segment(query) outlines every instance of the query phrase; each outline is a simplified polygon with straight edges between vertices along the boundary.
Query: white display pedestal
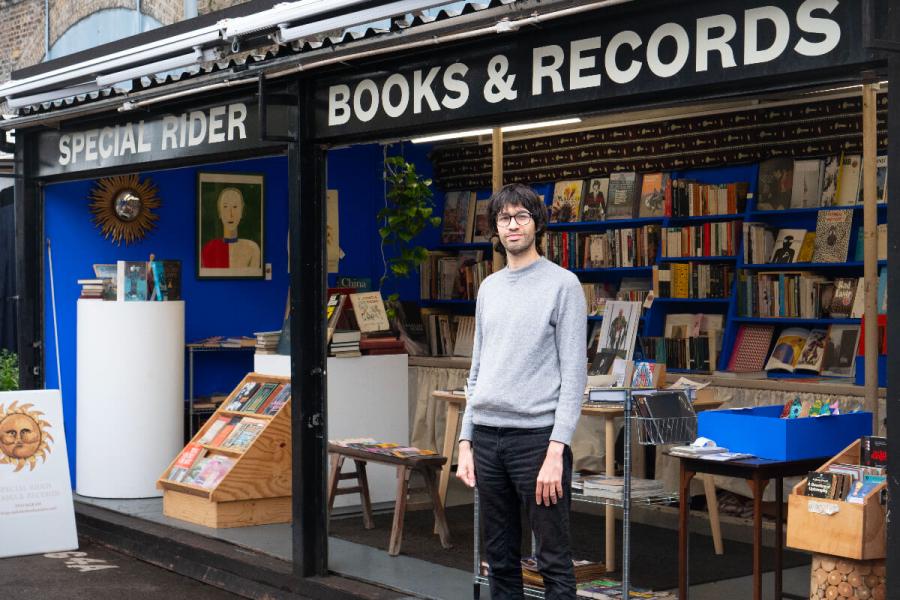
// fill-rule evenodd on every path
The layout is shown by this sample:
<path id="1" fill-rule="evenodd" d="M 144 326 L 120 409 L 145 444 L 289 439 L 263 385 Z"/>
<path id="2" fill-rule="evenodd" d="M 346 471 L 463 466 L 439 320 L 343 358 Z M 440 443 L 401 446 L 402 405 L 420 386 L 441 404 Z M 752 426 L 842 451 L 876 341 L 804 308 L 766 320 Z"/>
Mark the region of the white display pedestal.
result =
<path id="1" fill-rule="evenodd" d="M 183 446 L 184 390 L 184 301 L 150 302 L 122 302 L 79 299 L 77 309 L 77 391 L 76 446 L 76 490 L 79 495 L 103 498 L 136 498 L 161 496 L 155 482 Z"/>
<path id="2" fill-rule="evenodd" d="M 327 361 L 328 439 L 341 439 L 355 437 L 369 437 L 408 446 L 409 440 L 408 378 L 408 358 L 406 354 L 340 358 L 329 357 Z M 367 472 L 372 502 L 393 502 L 396 498 L 396 468 L 369 462 Z M 254 371 L 264 374 L 290 376 L 290 356 L 256 354 Z M 359 496 L 351 494 L 335 497 L 335 507 L 359 505 Z M 293 396 L 294 410 L 298 410 L 297 405 L 302 392 L 294 391 Z"/>

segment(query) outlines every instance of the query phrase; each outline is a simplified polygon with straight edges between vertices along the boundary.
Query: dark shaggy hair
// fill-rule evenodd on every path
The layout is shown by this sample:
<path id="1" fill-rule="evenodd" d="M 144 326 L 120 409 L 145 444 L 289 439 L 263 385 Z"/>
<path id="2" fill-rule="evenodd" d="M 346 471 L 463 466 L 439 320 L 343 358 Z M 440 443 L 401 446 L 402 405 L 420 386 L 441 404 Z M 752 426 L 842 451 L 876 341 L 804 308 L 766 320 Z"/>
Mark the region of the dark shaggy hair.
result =
<path id="1" fill-rule="evenodd" d="M 491 196 L 489 208 L 489 224 L 492 234 L 499 236 L 497 218 L 500 212 L 506 207 L 512 205 L 521 205 L 532 215 L 532 219 L 535 225 L 535 241 L 538 252 L 542 254 L 542 240 L 547 228 L 548 218 L 547 207 L 538 195 L 529 187 L 522 184 L 515 183 L 506 185 Z M 494 245 L 496 250 L 505 256 L 506 250 L 499 242 Z"/>

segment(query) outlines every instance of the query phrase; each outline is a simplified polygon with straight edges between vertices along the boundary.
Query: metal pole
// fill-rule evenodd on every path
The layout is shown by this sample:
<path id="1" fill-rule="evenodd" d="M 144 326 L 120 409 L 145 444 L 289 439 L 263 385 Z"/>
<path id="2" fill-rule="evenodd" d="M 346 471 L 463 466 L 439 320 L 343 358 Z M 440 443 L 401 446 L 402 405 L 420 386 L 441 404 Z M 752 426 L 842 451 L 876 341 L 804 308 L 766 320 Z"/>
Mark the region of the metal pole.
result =
<path id="1" fill-rule="evenodd" d="M 865 406 L 873 415 L 873 431 L 877 434 L 880 429 L 880 416 L 878 402 L 878 325 L 877 288 L 878 279 L 877 248 L 877 210 L 876 177 L 877 125 L 876 84 L 865 84 L 862 91 L 863 145 L 863 172 L 864 204 L 863 208 L 865 307 L 863 318 L 865 327 L 864 349 L 865 361 Z"/>
<path id="2" fill-rule="evenodd" d="M 311 87 L 303 83 L 291 86 L 291 92 L 299 98 L 295 134 L 298 140 L 289 145 L 290 288 L 291 298 L 290 308 L 292 403 L 292 524 L 293 573 L 296 577 L 327 576 L 328 553 L 327 508 L 325 492 L 326 472 L 326 363 L 327 359 L 325 305 L 326 283 L 326 212 L 325 189 L 326 173 L 325 150 L 314 142 L 314 107 Z"/>
<path id="3" fill-rule="evenodd" d="M 631 415 L 633 404 L 632 392 L 629 388 L 625 393 L 624 416 L 624 432 L 623 441 L 624 445 L 623 472 L 624 479 L 623 494 L 623 523 L 622 576 L 622 597 L 627 600 L 630 596 L 630 515 L 631 493 Z"/>
<path id="4" fill-rule="evenodd" d="M 38 188 L 31 175 L 31 170 L 35 167 L 33 135 L 17 131 L 14 166 L 15 172 L 14 195 L 16 250 L 16 290 L 17 352 L 19 360 L 19 389 L 40 389 L 44 386 L 42 353 L 44 333 L 43 328 L 43 262 L 42 258 L 43 204 L 42 190 Z"/>

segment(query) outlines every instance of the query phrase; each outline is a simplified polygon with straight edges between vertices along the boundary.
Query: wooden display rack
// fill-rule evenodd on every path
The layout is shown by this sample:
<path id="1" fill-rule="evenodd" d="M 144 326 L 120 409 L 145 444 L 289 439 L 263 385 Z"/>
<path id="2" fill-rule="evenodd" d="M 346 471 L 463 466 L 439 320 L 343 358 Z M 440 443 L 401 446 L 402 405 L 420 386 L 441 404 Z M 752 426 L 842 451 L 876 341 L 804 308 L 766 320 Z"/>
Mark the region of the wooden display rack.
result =
<path id="1" fill-rule="evenodd" d="M 198 485 L 171 481 L 166 478 L 177 461 L 177 456 L 157 481 L 157 488 L 163 490 L 163 515 L 214 528 L 236 527 L 291 522 L 291 398 L 273 415 L 264 415 L 251 412 L 230 411 L 225 408 L 241 388 L 248 382 L 271 383 L 290 383 L 290 378 L 248 373 L 191 441 L 197 444 L 219 415 L 229 417 L 237 416 L 257 418 L 270 421 L 249 446 L 242 450 L 203 445 L 210 456 L 218 454 L 235 458 L 236 462 L 220 482 L 212 488 L 205 488 Z"/>
<path id="2" fill-rule="evenodd" d="M 794 487 L 789 497 L 788 509 L 787 546 L 816 553 L 859 560 L 877 559 L 886 557 L 885 507 L 880 504 L 880 497 L 887 484 L 882 482 L 866 495 L 862 504 L 806 496 L 807 479 L 803 480 Z M 861 455 L 860 440 L 856 440 L 837 455 L 817 470 L 823 473 L 833 463 L 860 464 Z M 819 506 L 830 505 L 838 508 L 836 513 L 829 515 L 810 511 L 810 502 Z"/>

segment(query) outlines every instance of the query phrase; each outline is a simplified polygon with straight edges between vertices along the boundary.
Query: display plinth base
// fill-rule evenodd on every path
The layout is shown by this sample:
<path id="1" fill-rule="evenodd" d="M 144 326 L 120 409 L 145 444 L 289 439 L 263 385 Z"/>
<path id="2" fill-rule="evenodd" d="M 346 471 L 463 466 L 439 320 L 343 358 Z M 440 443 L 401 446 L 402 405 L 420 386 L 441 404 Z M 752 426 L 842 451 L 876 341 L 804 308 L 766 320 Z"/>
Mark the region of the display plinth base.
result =
<path id="1" fill-rule="evenodd" d="M 163 497 L 163 512 L 165 516 L 213 528 L 223 528 L 240 527 L 291 522 L 291 496 L 217 502 L 198 496 L 173 490 L 165 490 Z"/>

